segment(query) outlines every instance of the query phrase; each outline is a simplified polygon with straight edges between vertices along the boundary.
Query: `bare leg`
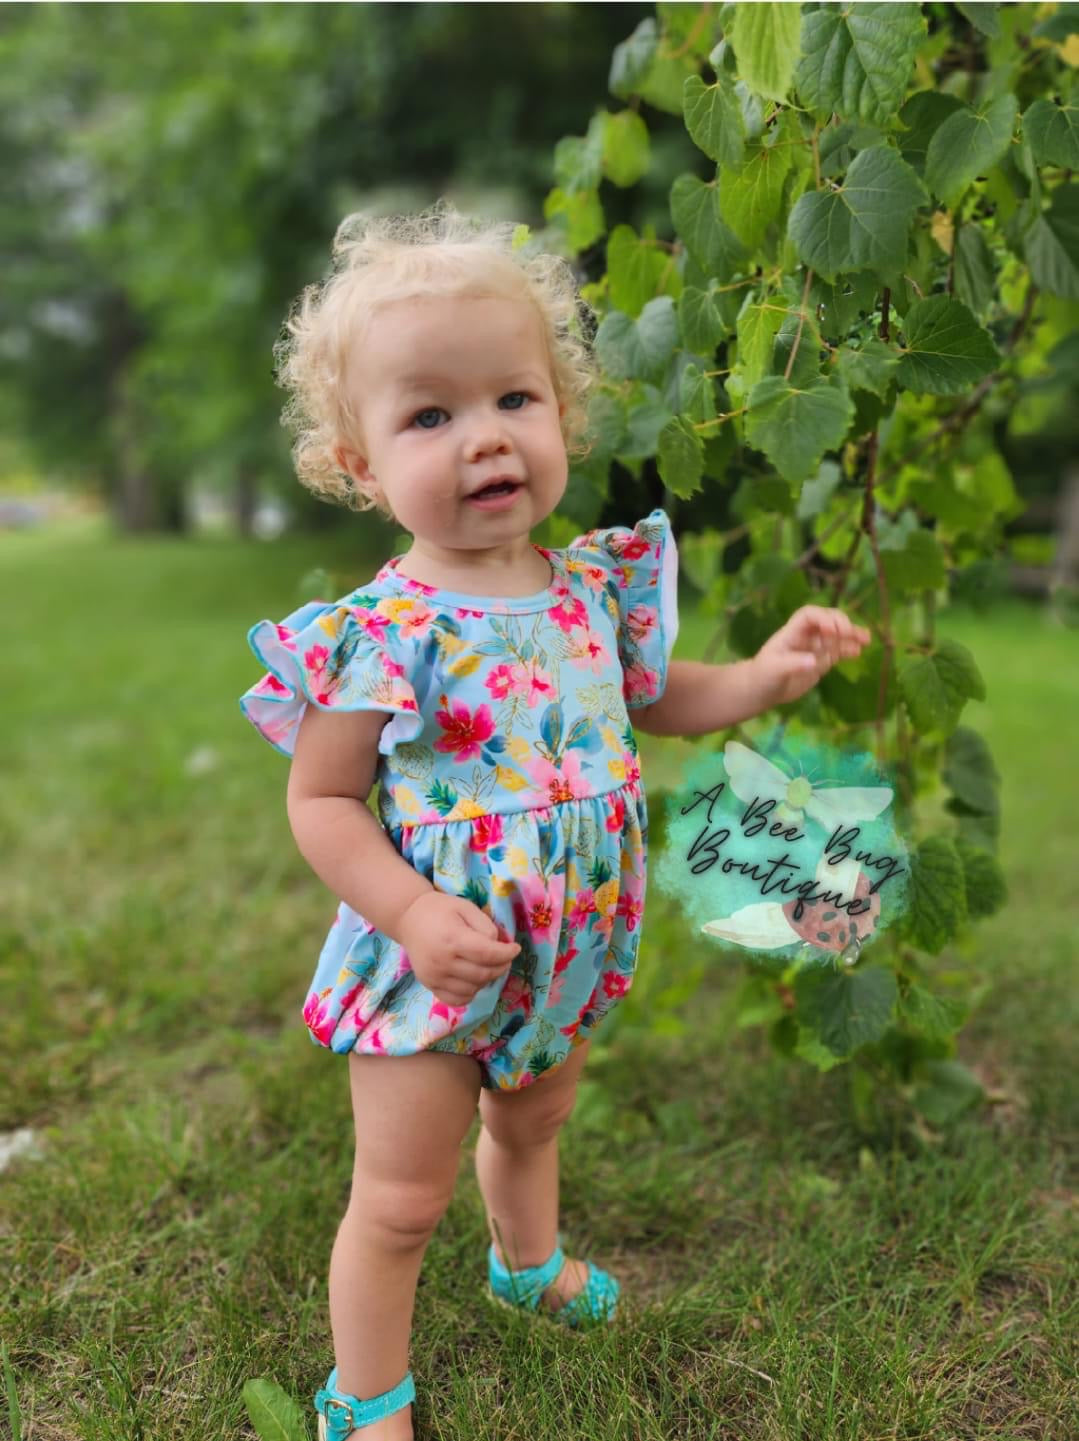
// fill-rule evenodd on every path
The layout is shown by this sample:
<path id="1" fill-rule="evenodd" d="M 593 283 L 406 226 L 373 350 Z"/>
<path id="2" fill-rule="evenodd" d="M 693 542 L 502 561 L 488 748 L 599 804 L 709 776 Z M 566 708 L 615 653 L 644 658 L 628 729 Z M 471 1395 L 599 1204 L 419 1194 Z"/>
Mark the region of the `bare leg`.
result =
<path id="1" fill-rule="evenodd" d="M 574 1106 L 578 1078 L 585 1062 L 588 1042 L 574 1049 L 565 1062 L 534 1085 L 515 1092 L 482 1091 L 480 1102 L 482 1126 L 476 1149 L 476 1170 L 497 1255 L 513 1271 L 539 1265 L 550 1259 L 557 1245 L 559 1201 L 558 1135 Z M 543 1300 L 553 1310 L 578 1293 L 587 1282 L 587 1268 L 583 1262 L 568 1260 L 564 1270 Z"/>
<path id="2" fill-rule="evenodd" d="M 349 1056 L 356 1139 L 356 1156 L 350 1200 L 333 1248 L 329 1281 L 329 1302 L 339 1389 L 364 1401 L 397 1386 L 409 1368 L 409 1346 L 416 1285 L 425 1249 L 453 1194 L 461 1145 L 475 1115 L 480 1083 L 479 1065 L 471 1058 L 439 1052 L 423 1052 L 410 1057 Z M 409 1407 L 354 1434 L 358 1441 L 408 1441 L 413 1436 Z"/>

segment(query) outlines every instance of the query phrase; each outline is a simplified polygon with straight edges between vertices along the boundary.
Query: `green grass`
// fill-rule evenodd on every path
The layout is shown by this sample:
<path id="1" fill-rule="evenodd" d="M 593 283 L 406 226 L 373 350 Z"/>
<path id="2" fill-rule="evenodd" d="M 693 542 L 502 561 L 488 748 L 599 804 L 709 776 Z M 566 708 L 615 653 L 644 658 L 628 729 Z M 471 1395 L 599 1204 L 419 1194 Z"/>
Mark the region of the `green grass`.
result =
<path id="1" fill-rule="evenodd" d="M 0 1173 L 0 1333 L 10 1354 L 24 1441 L 209 1441 L 251 1435 L 240 1393 L 247 1377 L 269 1376 L 308 1404 L 332 1362 L 324 1291 L 329 1251 L 347 1194 L 351 1161 L 346 1066 L 309 1043 L 298 1014 L 333 903 L 294 851 L 282 805 L 287 767 L 241 720 L 235 698 L 257 673 L 242 639 L 249 624 L 297 605 L 296 578 L 327 561 L 346 585 L 370 575 L 382 556 L 349 557 L 344 539 L 255 544 L 0 537 L 0 599 L 8 616 L 0 802 L 4 905 L 0 929 L 0 1130 L 33 1127 L 41 1152 Z M 960 1057 L 981 1075 L 994 1100 L 948 1133 L 867 1147 L 852 1123 L 845 1067 L 824 1076 L 772 1056 L 762 1035 L 721 1024 L 738 973 L 717 964 L 681 1037 L 617 1028 L 590 1062 L 586 1098 L 564 1133 L 564 1230 L 575 1253 L 593 1255 L 623 1279 L 625 1320 L 609 1334 L 576 1336 L 495 1309 L 483 1299 L 485 1224 L 470 1164 L 424 1264 L 413 1344 L 420 1438 L 820 1441 L 1070 1438 L 1079 1432 L 1074 1364 L 1075 1207 L 1065 1158 L 1077 1128 L 1071 1075 L 1079 908 L 1075 878 L 1077 638 L 1017 604 L 985 618 L 948 614 L 941 625 L 978 655 L 990 694 L 963 717 L 986 734 L 1003 774 L 1003 860 L 1013 902 L 937 967 L 974 966 L 992 987 L 960 1039 Z M 677 969 L 685 935 L 660 900 L 647 921 L 641 967 Z M 697 654 L 708 628 L 687 617 L 678 653 Z"/>

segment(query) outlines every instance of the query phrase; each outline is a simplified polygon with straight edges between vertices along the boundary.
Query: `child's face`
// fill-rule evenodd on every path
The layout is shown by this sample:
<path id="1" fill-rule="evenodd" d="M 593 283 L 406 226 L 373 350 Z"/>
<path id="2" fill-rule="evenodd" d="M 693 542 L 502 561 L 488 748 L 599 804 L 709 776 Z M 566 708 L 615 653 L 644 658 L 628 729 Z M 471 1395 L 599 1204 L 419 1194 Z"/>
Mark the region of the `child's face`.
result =
<path id="1" fill-rule="evenodd" d="M 338 454 L 366 495 L 383 498 L 400 524 L 434 557 L 456 551 L 495 551 L 525 535 L 555 509 L 566 488 L 568 465 L 540 316 L 527 301 L 501 298 L 443 297 L 395 301 L 380 308 L 372 318 L 362 350 L 352 357 L 365 455 L 343 448 Z M 511 502 L 488 509 L 470 498 L 479 488 L 502 477 L 518 482 Z"/>

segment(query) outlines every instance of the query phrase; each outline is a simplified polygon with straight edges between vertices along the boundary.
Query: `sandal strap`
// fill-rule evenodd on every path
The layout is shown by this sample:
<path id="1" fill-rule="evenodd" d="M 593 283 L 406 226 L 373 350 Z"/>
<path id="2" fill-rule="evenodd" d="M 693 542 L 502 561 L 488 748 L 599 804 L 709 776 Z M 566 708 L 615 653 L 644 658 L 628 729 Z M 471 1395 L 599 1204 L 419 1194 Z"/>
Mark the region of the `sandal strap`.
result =
<path id="1" fill-rule="evenodd" d="M 413 1402 L 416 1394 L 413 1376 L 409 1371 L 398 1385 L 381 1395 L 363 1401 L 336 1388 L 337 1370 L 336 1366 L 330 1374 L 325 1387 L 317 1392 L 314 1398 L 315 1409 L 327 1421 L 327 1441 L 346 1441 L 353 1431 L 383 1419 Z"/>
<path id="2" fill-rule="evenodd" d="M 538 1266 L 514 1271 L 509 1269 L 500 1261 L 493 1244 L 489 1250 L 489 1277 L 493 1290 L 504 1298 L 534 1310 L 538 1309 L 543 1294 L 555 1281 L 565 1265 L 565 1257 L 560 1244 L 546 1262 Z"/>

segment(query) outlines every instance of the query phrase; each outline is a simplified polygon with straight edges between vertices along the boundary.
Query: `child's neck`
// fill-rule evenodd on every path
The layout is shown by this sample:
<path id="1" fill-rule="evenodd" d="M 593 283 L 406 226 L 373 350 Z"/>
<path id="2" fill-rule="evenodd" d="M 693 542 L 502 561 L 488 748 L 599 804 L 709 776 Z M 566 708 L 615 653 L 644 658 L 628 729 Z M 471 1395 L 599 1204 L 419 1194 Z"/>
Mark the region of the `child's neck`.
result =
<path id="1" fill-rule="evenodd" d="M 522 551 L 516 559 L 504 556 L 485 562 L 480 553 L 461 553 L 460 560 L 450 556 L 433 556 L 415 544 L 397 562 L 396 571 L 398 575 L 439 589 L 468 595 L 513 598 L 533 595 L 549 587 L 553 580 L 552 567 L 526 537 Z"/>

